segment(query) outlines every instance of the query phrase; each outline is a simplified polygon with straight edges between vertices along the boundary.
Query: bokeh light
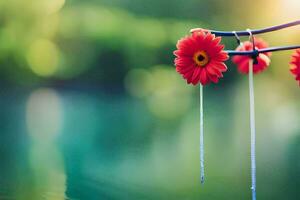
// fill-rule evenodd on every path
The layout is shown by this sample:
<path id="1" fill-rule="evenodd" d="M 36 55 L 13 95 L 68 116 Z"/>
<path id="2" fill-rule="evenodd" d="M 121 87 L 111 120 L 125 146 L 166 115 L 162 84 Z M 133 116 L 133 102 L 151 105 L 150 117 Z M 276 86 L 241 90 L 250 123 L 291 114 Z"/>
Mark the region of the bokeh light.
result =
<path id="1" fill-rule="evenodd" d="M 300 1 L 296 0 L 280 0 L 280 6 L 282 13 L 281 17 L 283 17 L 287 20 L 292 20 L 299 19 L 300 15 L 299 11 L 300 5 Z"/>
<path id="2" fill-rule="evenodd" d="M 28 51 L 27 58 L 29 65 L 33 72 L 40 76 L 49 76 L 53 75 L 56 71 L 58 67 L 60 54 L 58 49 L 56 45 L 52 42 L 48 40 L 44 39 L 38 39 L 31 45 Z"/>
<path id="3" fill-rule="evenodd" d="M 148 106 L 151 112 L 158 117 L 164 119 L 175 119 L 183 115 L 188 109 L 191 105 L 192 99 L 190 95 L 192 91 L 192 87 L 185 87 L 180 76 L 175 72 L 173 67 L 165 66 L 153 66 L 151 70 L 152 78 L 148 81 L 153 84 L 153 89 L 151 94 L 147 100 Z M 180 107 L 176 106 L 180 103 Z"/>
<path id="4" fill-rule="evenodd" d="M 139 97 L 139 98 L 148 96 L 153 90 L 154 85 L 155 84 L 151 82 L 152 80 L 151 78 L 152 74 L 148 70 L 142 69 L 131 69 L 126 76 L 125 81 L 125 86 L 126 88 L 132 96 Z"/>
<path id="5" fill-rule="evenodd" d="M 39 3 L 37 4 L 41 6 L 41 10 L 42 8 L 46 14 L 52 14 L 57 12 L 64 6 L 65 2 L 65 0 L 50 0 L 52 1 L 46 0 L 38 0 L 40 1 L 36 1 Z"/>
<path id="6" fill-rule="evenodd" d="M 56 91 L 52 89 L 43 88 L 32 92 L 32 93 L 29 97 L 26 108 L 26 118 L 28 129 L 29 134 L 35 139 L 40 142 L 45 142 L 45 143 L 53 141 L 57 136 L 59 134 L 62 127 L 63 119 L 62 112 L 62 107 L 60 98 Z"/>
<path id="7" fill-rule="evenodd" d="M 189 97 L 192 91 L 192 87 L 183 87 L 181 77 L 175 73 L 173 67 L 160 65 L 161 66 L 153 66 L 150 70 L 140 69 L 134 69 L 130 71 L 127 75 L 125 79 L 125 85 L 129 93 L 137 97 L 147 97 L 146 101 L 148 105 L 149 110 L 156 116 L 163 119 L 175 119 L 179 116 L 184 114 L 188 109 L 191 105 L 192 99 Z M 182 104 L 178 108 L 178 100 Z"/>

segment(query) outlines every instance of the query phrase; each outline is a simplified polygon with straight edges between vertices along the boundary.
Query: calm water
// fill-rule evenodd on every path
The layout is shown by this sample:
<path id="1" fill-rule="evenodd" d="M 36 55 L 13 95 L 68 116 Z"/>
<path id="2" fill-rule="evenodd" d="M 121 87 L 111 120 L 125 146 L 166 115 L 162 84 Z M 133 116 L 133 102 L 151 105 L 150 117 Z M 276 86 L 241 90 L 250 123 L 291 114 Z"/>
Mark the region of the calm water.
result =
<path id="1" fill-rule="evenodd" d="M 192 110 L 191 114 L 175 119 L 162 120 L 150 112 L 144 101 L 121 95 L 111 95 L 95 90 L 88 90 L 44 88 L 26 90 L 16 90 L 2 91 L 0 102 L 1 109 L 0 116 L 0 155 L 1 159 L 0 172 L 0 199 L 40 200 L 44 199 L 55 200 L 72 199 L 76 200 L 111 199 L 210 199 L 214 200 L 223 199 L 250 199 L 250 187 L 248 135 L 240 132 L 246 131 L 247 119 L 243 120 L 239 119 L 241 127 L 234 126 L 238 113 L 214 116 L 212 111 L 207 110 L 206 129 L 209 133 L 206 138 L 206 165 L 207 181 L 205 185 L 201 186 L 199 180 L 198 137 L 198 120 L 197 110 Z M 295 134 L 285 137 L 280 136 L 268 137 L 270 126 L 258 125 L 258 129 L 267 131 L 259 137 L 258 148 L 258 199 L 299 199 L 300 149 L 300 137 Z M 217 98 L 212 98 L 208 106 L 216 105 Z M 212 107 L 214 111 L 221 108 L 217 106 Z M 233 108 L 229 102 L 228 109 Z M 219 122 L 218 126 L 212 122 Z M 229 111 L 225 109 L 221 113 Z"/>

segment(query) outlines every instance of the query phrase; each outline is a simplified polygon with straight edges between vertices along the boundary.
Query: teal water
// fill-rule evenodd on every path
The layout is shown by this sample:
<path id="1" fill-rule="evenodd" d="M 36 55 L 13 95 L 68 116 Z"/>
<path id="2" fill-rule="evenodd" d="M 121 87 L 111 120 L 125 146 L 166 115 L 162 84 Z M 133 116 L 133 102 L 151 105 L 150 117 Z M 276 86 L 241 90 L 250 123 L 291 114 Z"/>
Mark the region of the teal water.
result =
<path id="1" fill-rule="evenodd" d="M 250 165 L 248 135 L 242 119 L 237 117 L 238 113 L 229 114 L 231 103 L 217 115 L 215 114 L 220 107 L 214 103 L 219 99 L 209 95 L 205 113 L 206 181 L 204 187 L 200 183 L 198 140 L 198 109 L 192 110 L 187 114 L 173 119 L 162 119 L 153 114 L 145 102 L 140 99 L 136 99 L 122 93 L 109 93 L 92 89 L 64 89 L 51 87 L 22 90 L 14 89 L 2 92 L 0 102 L 1 109 L 0 116 L 0 156 L 1 160 L 0 171 L 0 199 L 40 200 L 45 199 L 57 200 L 70 199 L 78 200 L 117 199 L 186 199 L 250 199 Z M 289 137 L 266 137 L 260 134 L 258 144 L 258 178 L 257 187 L 258 199 L 298 199 L 300 193 L 298 192 L 300 168 L 299 162 L 300 138 L 295 134 Z M 242 128 L 234 126 L 236 117 L 241 124 Z M 267 128 L 257 125 L 261 133 Z"/>

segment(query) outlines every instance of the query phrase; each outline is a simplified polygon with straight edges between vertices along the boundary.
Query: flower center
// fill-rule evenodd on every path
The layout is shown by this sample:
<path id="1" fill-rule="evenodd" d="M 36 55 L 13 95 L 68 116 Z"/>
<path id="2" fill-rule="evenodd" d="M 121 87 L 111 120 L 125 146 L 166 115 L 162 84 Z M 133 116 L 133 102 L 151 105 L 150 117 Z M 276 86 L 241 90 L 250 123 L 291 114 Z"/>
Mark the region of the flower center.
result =
<path id="1" fill-rule="evenodd" d="M 202 50 L 197 52 L 196 52 L 193 57 L 193 59 L 198 66 L 203 67 L 209 62 L 209 58 L 206 52 Z"/>

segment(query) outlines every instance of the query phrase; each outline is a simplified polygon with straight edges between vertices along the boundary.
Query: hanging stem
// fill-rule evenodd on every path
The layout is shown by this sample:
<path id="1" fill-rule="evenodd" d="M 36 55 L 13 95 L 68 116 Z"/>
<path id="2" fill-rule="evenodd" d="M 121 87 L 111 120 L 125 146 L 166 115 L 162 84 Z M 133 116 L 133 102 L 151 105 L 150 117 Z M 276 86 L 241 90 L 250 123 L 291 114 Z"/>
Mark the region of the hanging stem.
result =
<path id="1" fill-rule="evenodd" d="M 204 180 L 205 176 L 204 171 L 204 133 L 203 116 L 203 87 L 201 83 L 200 86 L 200 169 L 201 183 L 204 184 Z"/>
<path id="2" fill-rule="evenodd" d="M 249 64 L 249 87 L 250 107 L 250 120 L 251 140 L 251 175 L 252 187 L 251 185 L 252 193 L 252 200 L 256 200 L 256 163 L 255 144 L 256 139 L 255 124 L 255 112 L 254 93 L 253 73 L 253 59 L 250 59 Z"/>

